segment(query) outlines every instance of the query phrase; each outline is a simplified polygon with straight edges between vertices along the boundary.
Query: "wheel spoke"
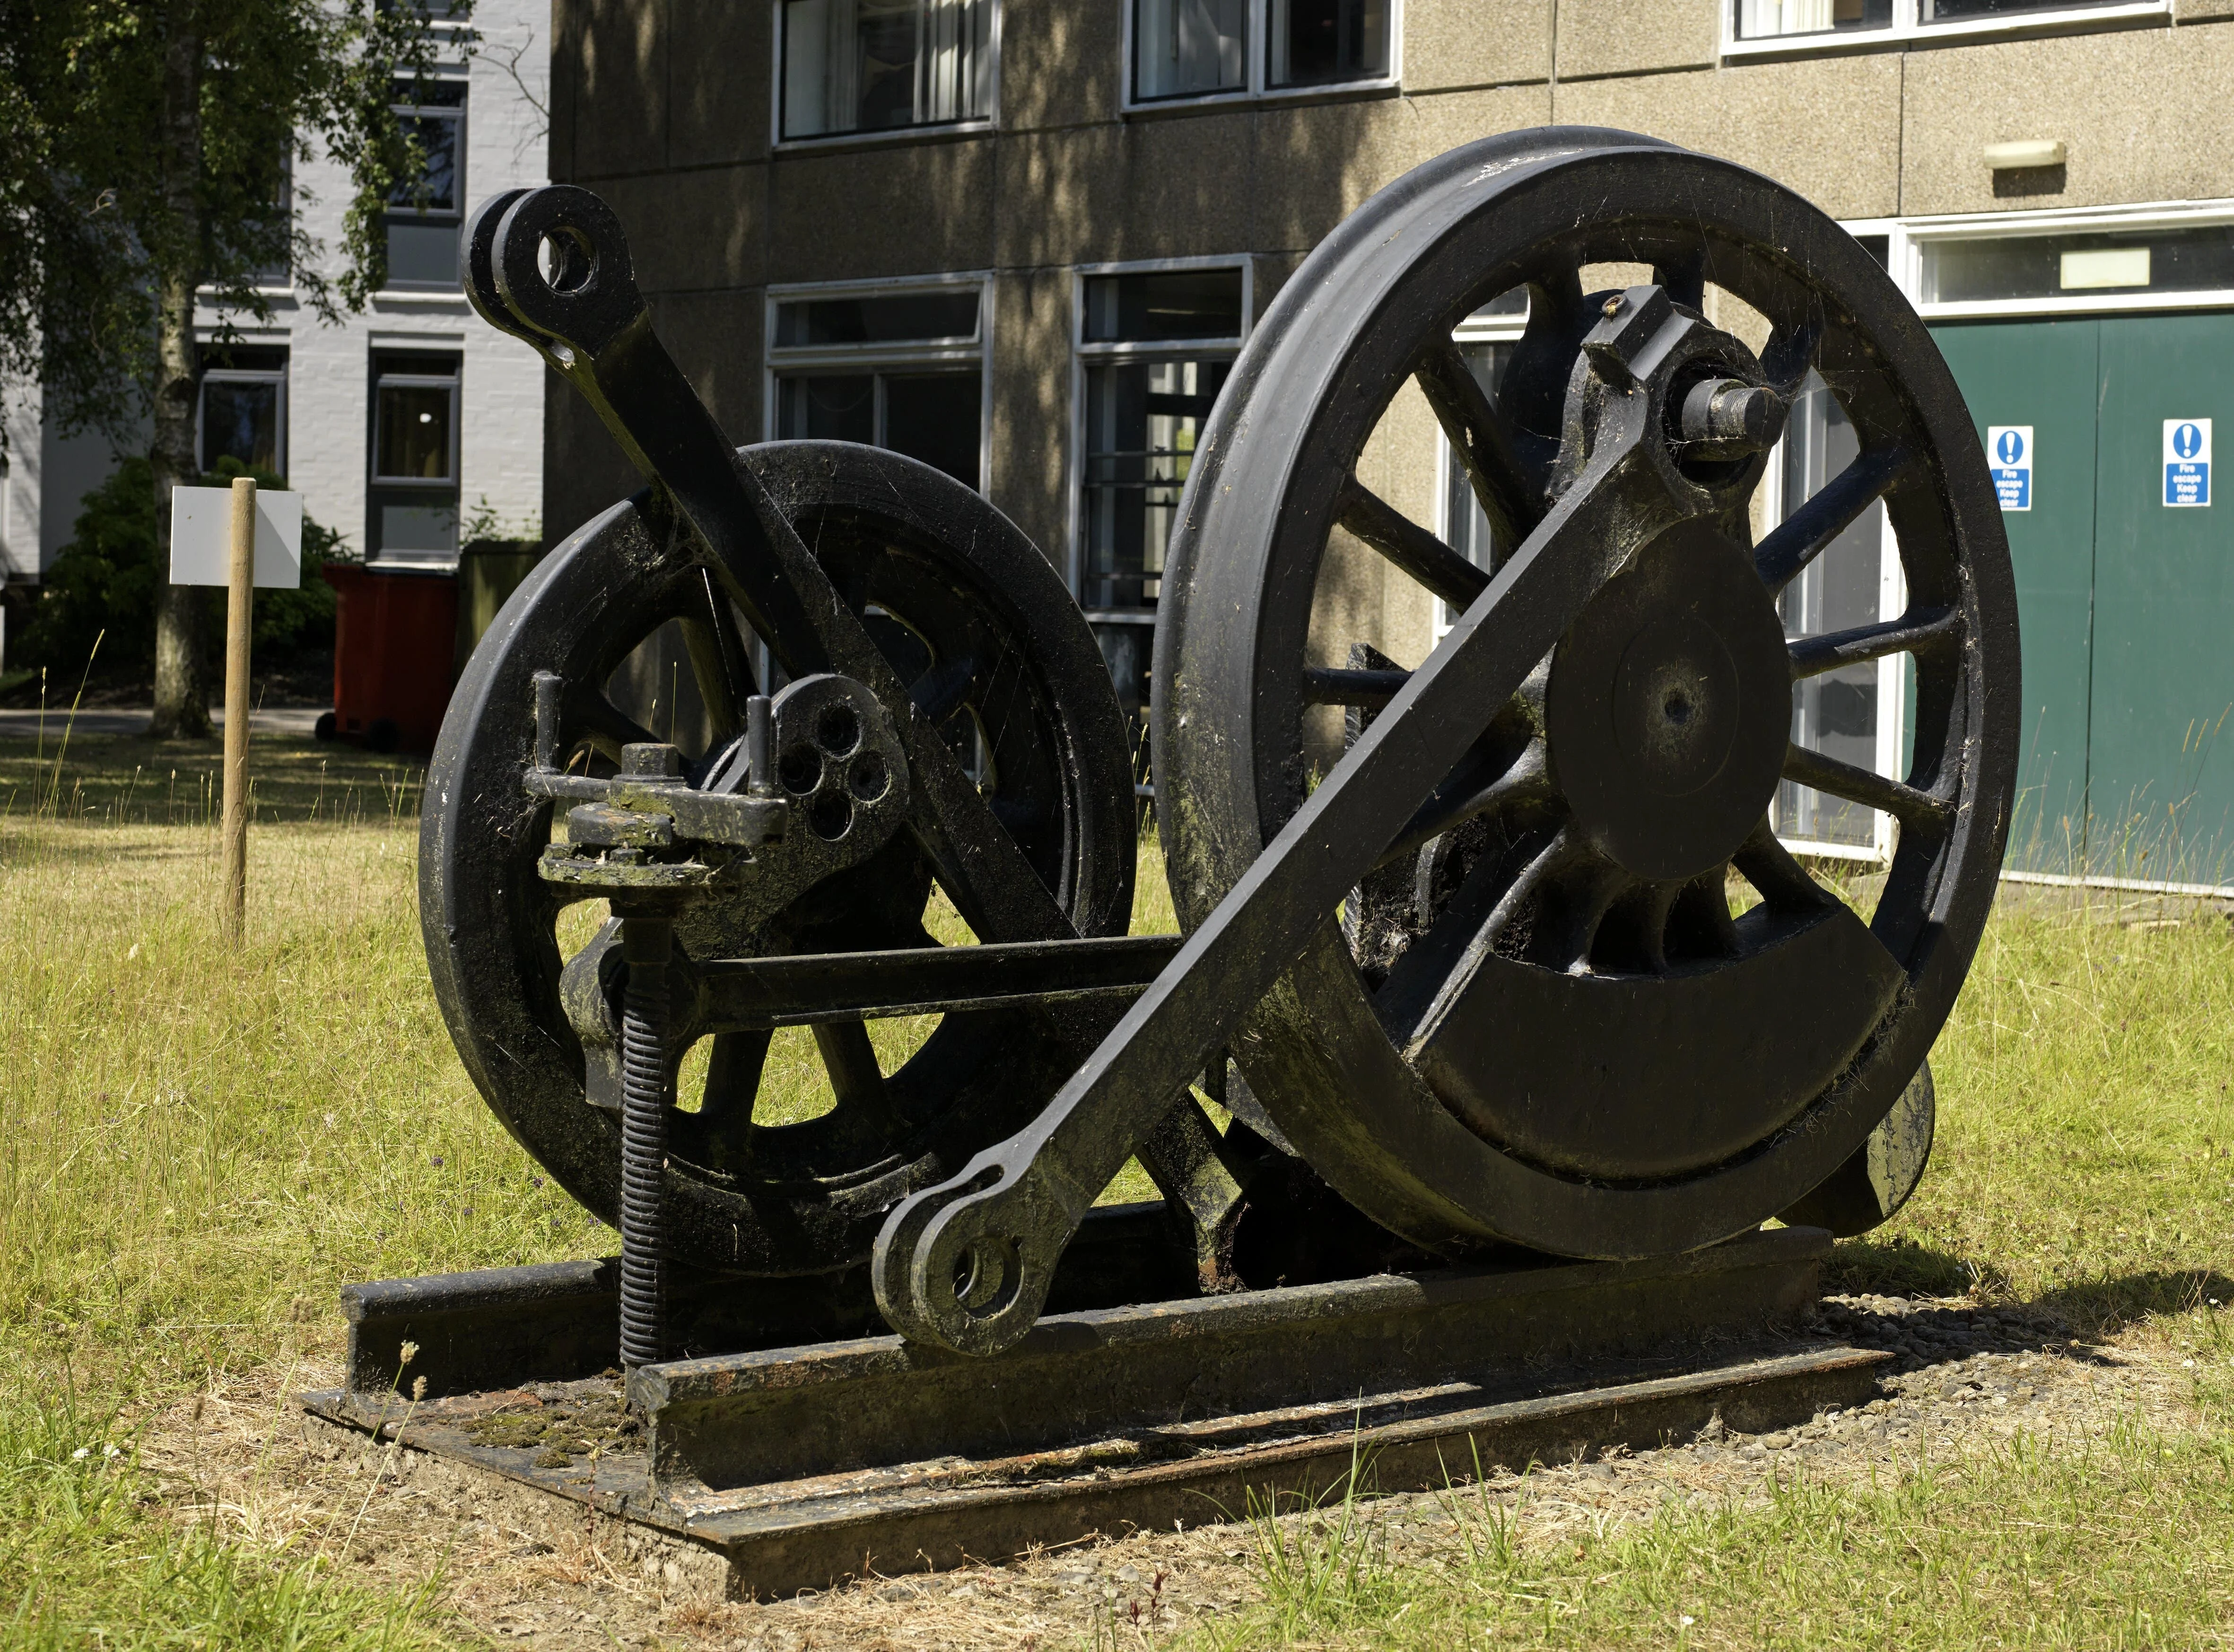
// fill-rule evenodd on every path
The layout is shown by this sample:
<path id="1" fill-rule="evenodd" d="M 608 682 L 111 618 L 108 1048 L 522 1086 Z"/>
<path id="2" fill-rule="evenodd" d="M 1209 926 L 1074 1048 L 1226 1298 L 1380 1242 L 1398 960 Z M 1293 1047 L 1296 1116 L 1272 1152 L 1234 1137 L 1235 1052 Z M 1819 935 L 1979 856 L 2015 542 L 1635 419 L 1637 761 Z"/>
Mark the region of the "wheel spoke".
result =
<path id="1" fill-rule="evenodd" d="M 1834 898 L 1819 885 L 1777 838 L 1766 816 L 1733 857 L 1733 864 L 1773 909 L 1785 911 L 1819 909 L 1832 904 Z"/>
<path id="2" fill-rule="evenodd" d="M 683 637 L 702 698 L 707 707 L 712 740 L 709 752 L 720 748 L 743 729 L 745 700 L 757 691 L 748 654 L 726 597 L 722 595 L 708 571 L 701 569 L 702 611 L 680 616 Z"/>
<path id="3" fill-rule="evenodd" d="M 1435 595 L 1457 608 L 1466 608 L 1488 584 L 1491 576 L 1352 478 L 1336 502 L 1335 519 L 1344 528 Z"/>
<path id="4" fill-rule="evenodd" d="M 1682 258 L 1680 263 L 1654 265 L 1653 281 L 1662 287 L 1675 302 L 1695 310 L 1703 310 L 1706 282 L 1704 250 L 1698 247 Z"/>
<path id="5" fill-rule="evenodd" d="M 1911 459 L 1905 447 L 1894 444 L 1865 452 L 1803 504 L 1760 544 L 1755 552 L 1756 571 L 1772 594 L 1779 593 L 1894 483 Z"/>
<path id="6" fill-rule="evenodd" d="M 1963 631 L 1961 612 L 1945 606 L 1910 611 L 1893 621 L 1795 640 L 1789 646 L 1792 676 L 1798 681 L 1900 653 L 1925 653 L 1958 639 Z"/>
<path id="7" fill-rule="evenodd" d="M 898 1137 L 907 1126 L 892 1105 L 866 1023 L 859 1022 L 815 1023 L 812 1031 L 839 1108 L 863 1116 L 888 1137 Z"/>
<path id="8" fill-rule="evenodd" d="M 1424 353 L 1414 370 L 1418 381 L 1490 523 L 1493 539 L 1508 549 L 1518 545 L 1541 519 L 1545 510 L 1537 489 L 1531 486 L 1506 420 L 1497 412 L 1454 342 L 1442 340 Z"/>
<path id="9" fill-rule="evenodd" d="M 572 684 L 565 692 L 564 721 L 578 739 L 586 740 L 610 760 L 618 762 L 624 745 L 637 743 L 656 743 L 658 736 L 619 709 L 602 692 L 585 685 Z"/>
<path id="10" fill-rule="evenodd" d="M 1778 388 L 1788 403 L 1798 396 L 1819 350 L 1824 333 L 1824 323 L 1819 308 L 1811 304 L 1806 318 L 1797 326 L 1778 330 L 1763 352 L 1762 365 L 1770 382 Z"/>
<path id="11" fill-rule="evenodd" d="M 1795 743 L 1789 747 L 1782 774 L 1786 779 L 1823 793 L 1891 813 L 1905 826 L 1937 832 L 1944 829 L 1955 812 L 1952 799 L 1927 792 L 1858 767 L 1833 759 Z"/>
<path id="12" fill-rule="evenodd" d="M 767 1030 L 716 1033 L 703 1087 L 700 1115 L 707 1129 L 737 1137 L 748 1137 L 752 1122 L 752 1109 L 760 1085 L 772 1035 Z"/>
<path id="13" fill-rule="evenodd" d="M 1385 706 L 1410 678 L 1408 669 L 1365 669 L 1307 667 L 1303 673 L 1303 700 L 1307 704 L 1351 706 L 1376 709 Z"/>
<path id="14" fill-rule="evenodd" d="M 1537 739 L 1507 767 L 1486 782 L 1480 782 L 1470 764 L 1440 787 L 1415 814 L 1378 864 L 1384 865 L 1418 851 L 1422 846 L 1478 817 L 1526 804 L 1547 806 L 1555 802 L 1558 795 L 1550 776 L 1545 746 Z"/>

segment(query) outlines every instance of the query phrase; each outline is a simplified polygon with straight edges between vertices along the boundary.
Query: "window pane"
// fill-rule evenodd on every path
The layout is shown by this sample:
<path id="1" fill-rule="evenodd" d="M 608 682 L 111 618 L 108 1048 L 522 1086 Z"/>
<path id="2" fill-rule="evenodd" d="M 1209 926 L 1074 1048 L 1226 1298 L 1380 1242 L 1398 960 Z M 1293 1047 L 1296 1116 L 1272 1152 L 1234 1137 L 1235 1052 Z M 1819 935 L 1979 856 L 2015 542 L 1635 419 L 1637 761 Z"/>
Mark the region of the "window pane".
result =
<path id="1" fill-rule="evenodd" d="M 990 0 L 786 0 L 783 44 L 783 135 L 794 138 L 980 118 L 990 112 L 993 79 Z"/>
<path id="2" fill-rule="evenodd" d="M 1891 0 L 1738 0 L 1738 34 L 1746 39 L 1889 28 L 1891 21 Z"/>
<path id="3" fill-rule="evenodd" d="M 440 287 L 454 290 L 460 287 L 459 250 L 460 225 L 455 221 L 428 220 L 411 216 L 389 216 L 385 222 L 389 265 L 388 281 L 390 287 Z"/>
<path id="4" fill-rule="evenodd" d="M 1238 268 L 1090 278 L 1085 284 L 1085 337 L 1088 342 L 1146 343 L 1205 338 L 1239 338 L 1242 326 L 1242 273 Z"/>
<path id="5" fill-rule="evenodd" d="M 202 387 L 202 434 L 200 467 L 206 472 L 212 470 L 219 458 L 229 456 L 252 468 L 271 473 L 279 470 L 278 454 L 280 387 L 277 382 L 206 381 Z"/>
<path id="6" fill-rule="evenodd" d="M 414 114 L 401 115 L 399 122 L 407 138 L 415 142 L 422 153 L 423 167 L 415 177 L 399 177 L 389 188 L 389 205 L 416 210 L 456 212 L 459 205 L 459 119 L 450 114 Z"/>
<path id="7" fill-rule="evenodd" d="M 1814 636 L 1873 624 L 1878 617 L 1884 506 L 1878 502 L 1840 534 L 1778 600 L 1789 637 Z M 1863 768 L 1874 770 L 1877 763 L 1878 666 L 1873 663 L 1849 667 L 1794 684 L 1792 739 L 1800 745 Z M 1784 447 L 1784 507 L 1787 515 L 1841 471 L 1859 452 L 1856 433 L 1836 402 L 1818 381 L 1793 409 Z M 1778 831 L 1787 839 L 1866 847 L 1874 842 L 1874 816 L 1868 807 L 1785 781 L 1779 785 Z"/>
<path id="8" fill-rule="evenodd" d="M 872 374 L 787 377 L 779 381 L 778 434 L 781 439 L 828 439 L 875 444 L 875 381 Z"/>
<path id="9" fill-rule="evenodd" d="M 2234 289 L 2234 225 L 2201 228 L 2103 233 L 2009 237 L 1924 243 L 1922 291 L 1926 301 L 1955 302 L 2054 297 L 2076 292 L 2199 291 Z"/>
<path id="10" fill-rule="evenodd" d="M 974 287 L 948 291 L 885 297 L 826 298 L 782 302 L 778 304 L 776 344 L 785 346 L 882 343 L 976 337 L 979 293 Z"/>
<path id="11" fill-rule="evenodd" d="M 1245 38 L 1246 0 L 1137 0 L 1135 16 L 1135 96 L 1143 100 L 1243 88 L 1245 84 Z"/>
<path id="12" fill-rule="evenodd" d="M 1920 16 L 1926 23 L 2045 10 L 2069 10 L 2097 3 L 2114 3 L 2116 0 L 1922 0 Z"/>
<path id="13" fill-rule="evenodd" d="M 454 553 L 458 510 L 453 500 L 445 500 L 435 502 L 382 500 L 376 505 L 378 544 L 375 551 L 379 557 L 421 560 L 447 560 Z"/>
<path id="14" fill-rule="evenodd" d="M 439 480 L 451 480 L 451 386 L 379 386 L 375 475 L 382 479 Z"/>
<path id="15" fill-rule="evenodd" d="M 1166 545 L 1201 428 L 1231 369 L 1230 362 L 1176 361 L 1094 367 L 1087 375 L 1088 428 L 1084 497 L 1085 556 L 1081 602 L 1090 609 L 1142 608 L 1158 600 Z"/>
<path id="16" fill-rule="evenodd" d="M 1388 33 L 1387 0 L 1271 0 L 1270 23 L 1271 54 L 1270 81 L 1275 86 L 1307 85 L 1380 77 L 1387 73 Z"/>
<path id="17" fill-rule="evenodd" d="M 975 369 L 965 372 L 890 377 L 885 380 L 885 447 L 937 467 L 974 489 L 980 481 L 981 375 Z"/>

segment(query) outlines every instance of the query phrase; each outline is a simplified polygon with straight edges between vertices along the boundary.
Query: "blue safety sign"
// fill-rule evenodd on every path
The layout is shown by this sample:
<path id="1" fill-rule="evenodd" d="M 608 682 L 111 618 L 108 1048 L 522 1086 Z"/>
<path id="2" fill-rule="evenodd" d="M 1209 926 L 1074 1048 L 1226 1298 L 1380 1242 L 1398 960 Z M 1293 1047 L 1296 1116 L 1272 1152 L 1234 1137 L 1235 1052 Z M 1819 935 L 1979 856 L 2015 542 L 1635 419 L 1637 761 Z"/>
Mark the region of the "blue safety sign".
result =
<path id="1" fill-rule="evenodd" d="M 2162 503 L 2168 507 L 2208 507 L 2211 499 L 2211 419 L 2165 419 L 2163 423 L 2164 492 Z"/>
<path id="2" fill-rule="evenodd" d="M 1987 444 L 1990 473 L 2002 512 L 2030 511 L 2034 466 L 2034 427 L 1995 426 L 1988 428 Z"/>

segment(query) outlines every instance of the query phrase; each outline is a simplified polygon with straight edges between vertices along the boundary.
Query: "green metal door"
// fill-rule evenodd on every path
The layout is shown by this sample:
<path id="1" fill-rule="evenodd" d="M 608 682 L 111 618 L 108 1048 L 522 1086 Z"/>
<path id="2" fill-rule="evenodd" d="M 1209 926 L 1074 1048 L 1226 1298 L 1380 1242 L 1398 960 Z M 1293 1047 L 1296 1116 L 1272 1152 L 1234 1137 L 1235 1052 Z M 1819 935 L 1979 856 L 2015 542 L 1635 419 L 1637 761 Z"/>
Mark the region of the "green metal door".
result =
<path id="1" fill-rule="evenodd" d="M 2102 323 L 2082 320 L 1942 324 L 1932 330 L 1966 398 L 1983 443 L 1989 426 L 2033 428 L 2031 509 L 2004 512 L 2019 599 L 2025 706 L 2019 797 L 2009 839 L 2009 863 L 2019 868 L 2066 872 L 2084 858 L 2087 803 L 2096 528 L 2096 405 Z"/>
<path id="2" fill-rule="evenodd" d="M 2216 475 L 2207 506 L 2165 506 L 2165 421 L 2234 421 L 2234 316 L 2218 314 L 2104 318 L 2101 335 L 2095 550 L 2096 625 L 2091 712 L 2090 869 L 2155 880 L 2221 883 L 2234 868 L 2234 652 L 2227 645 L 2234 615 L 2234 505 L 2218 499 Z"/>

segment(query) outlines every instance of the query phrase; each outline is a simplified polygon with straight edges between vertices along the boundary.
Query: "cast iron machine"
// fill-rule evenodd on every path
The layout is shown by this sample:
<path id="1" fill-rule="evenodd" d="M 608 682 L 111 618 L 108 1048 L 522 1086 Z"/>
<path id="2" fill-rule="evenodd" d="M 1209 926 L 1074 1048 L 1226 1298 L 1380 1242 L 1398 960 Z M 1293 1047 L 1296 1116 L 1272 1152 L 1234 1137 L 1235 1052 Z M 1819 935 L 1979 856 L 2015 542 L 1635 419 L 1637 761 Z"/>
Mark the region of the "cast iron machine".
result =
<path id="1" fill-rule="evenodd" d="M 1159 839 L 1186 938 L 1128 935 L 1136 843 L 1127 735 L 1094 637 L 1047 558 L 976 493 L 909 459 L 836 442 L 731 447 L 654 335 L 617 219 L 588 191 L 559 186 L 496 197 L 467 225 L 467 292 L 487 321 L 528 342 L 593 406 L 652 486 L 576 532 L 507 604 L 459 686 L 428 783 L 421 911 L 437 993 L 467 1068 L 506 1126 L 565 1189 L 624 1231 L 623 1352 L 632 1367 L 662 1360 L 661 1268 L 670 1263 L 751 1280 L 868 1267 L 883 1321 L 916 1345 L 990 1356 L 1029 1333 L 1088 1207 L 1135 1154 L 1166 1194 L 1204 1293 L 1509 1246 L 1564 1257 L 1634 1259 L 1698 1250 L 1779 1216 L 1857 1232 L 1896 1209 L 1921 1176 L 1932 1121 L 1925 1057 L 1965 976 L 1993 895 L 2015 780 L 2018 642 L 2008 549 L 1969 415 L 1921 323 L 1858 242 L 1788 190 L 1733 165 L 1624 133 L 1562 127 L 1486 139 L 1423 166 L 1371 199 L 1305 260 L 1250 337 L 1196 452 L 1163 575 L 1151 713 Z M 1499 547 L 1480 566 L 1375 495 L 1358 475 L 1369 436 L 1412 382 L 1439 421 Z M 1912 660 L 1913 753 L 1904 780 L 1831 760 L 1790 739 L 1795 681 L 1893 655 Z M 1858 630 L 1787 639 L 1778 595 L 1878 500 L 1898 539 L 1906 611 Z M 1339 532 L 1449 606 L 1450 630 L 1412 669 L 1336 635 L 1323 575 Z M 1785 781 L 1890 813 L 1898 848 L 1858 911 L 1780 846 L 1767 815 Z M 1819 382 L 1855 429 L 1859 455 L 1766 532 L 1753 502 L 1794 398 Z M 715 736 L 682 750 L 616 705 L 604 685 L 632 648 L 676 624 Z M 773 1035 L 811 1027 L 836 1106 L 795 1123 L 754 1117 Z M 1451 342 L 1464 317 L 1525 288 L 1528 321 L 1493 399 Z M 866 1023 L 901 1014 L 943 1017 L 911 1055 L 885 1071 Z M 613 916 L 569 957 L 558 940 L 571 905 L 600 897 Z M 977 944 L 938 946 L 924 925 L 933 899 L 950 903 Z M 675 1094 L 686 1051 L 709 1039 L 698 1096 Z M 1339 713 L 1347 735 L 1321 774 L 1311 739 Z M 1632 273 L 1585 291 L 1586 267 Z"/>

